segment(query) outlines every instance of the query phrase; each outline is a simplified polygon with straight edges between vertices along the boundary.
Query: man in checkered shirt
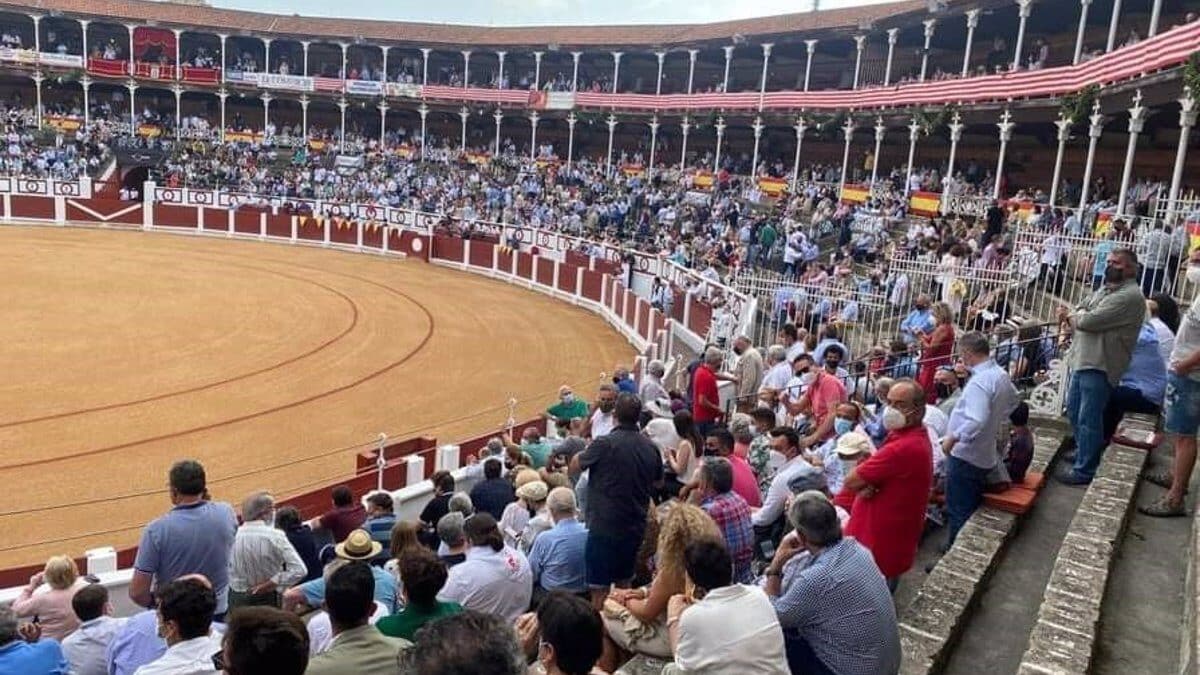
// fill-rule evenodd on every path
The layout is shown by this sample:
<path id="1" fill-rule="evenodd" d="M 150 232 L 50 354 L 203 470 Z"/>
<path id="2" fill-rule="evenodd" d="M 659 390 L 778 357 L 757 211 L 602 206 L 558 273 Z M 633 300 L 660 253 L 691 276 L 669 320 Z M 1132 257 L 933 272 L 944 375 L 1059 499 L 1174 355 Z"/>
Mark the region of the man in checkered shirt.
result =
<path id="1" fill-rule="evenodd" d="M 733 579 L 735 583 L 750 583 L 752 579 L 751 568 L 754 536 L 749 504 L 733 490 L 733 469 L 730 461 L 722 457 L 708 457 L 699 468 L 699 485 L 700 505 L 719 526 L 733 562 Z"/>
<path id="2" fill-rule="evenodd" d="M 784 632 L 787 657 L 792 672 L 820 675 L 895 675 L 900 667 L 900 646 L 895 608 L 886 582 L 869 551 L 852 538 L 844 538 L 835 508 L 822 492 L 806 491 L 796 497 L 788 511 L 788 519 L 796 531 L 784 537 L 766 573 L 765 591 L 773 604 Z"/>

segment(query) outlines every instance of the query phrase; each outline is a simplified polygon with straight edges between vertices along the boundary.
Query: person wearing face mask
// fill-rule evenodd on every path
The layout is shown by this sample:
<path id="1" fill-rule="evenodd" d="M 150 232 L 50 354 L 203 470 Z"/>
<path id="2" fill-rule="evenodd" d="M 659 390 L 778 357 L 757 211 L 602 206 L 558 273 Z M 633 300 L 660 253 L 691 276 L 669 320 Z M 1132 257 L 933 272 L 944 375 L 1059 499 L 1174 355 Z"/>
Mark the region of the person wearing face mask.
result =
<path id="1" fill-rule="evenodd" d="M 856 494 L 846 532 L 871 551 L 880 571 L 894 590 L 899 577 L 912 566 L 924 526 L 926 507 L 933 483 L 932 450 L 928 434 L 923 425 L 926 394 L 915 381 L 899 380 L 888 391 L 887 406 L 882 415 L 883 422 L 889 432 L 884 444 L 866 460 L 854 467 L 844 479 L 844 486 Z"/>
<path id="2" fill-rule="evenodd" d="M 588 406 L 586 402 L 580 399 L 576 398 L 571 387 L 564 384 L 559 389 L 559 401 L 554 405 L 549 407 L 542 415 L 547 419 L 552 419 L 558 421 L 569 420 L 588 416 Z"/>
<path id="3" fill-rule="evenodd" d="M 942 440 L 942 449 L 946 456 L 946 504 L 948 524 L 948 547 L 952 545 L 960 529 L 982 502 L 989 475 L 1003 459 L 998 443 L 1001 422 L 1012 413 L 1018 402 L 1017 394 L 1008 373 L 994 362 L 988 337 L 978 332 L 969 332 L 960 339 L 961 359 L 971 374 L 960 398 L 951 413 L 946 434 Z"/>
<path id="4" fill-rule="evenodd" d="M 802 447 L 809 448 L 828 439 L 833 433 L 836 405 L 849 401 L 845 386 L 839 378 L 816 367 L 810 359 L 807 363 L 798 360 L 799 365 L 798 372 L 804 372 L 800 377 L 800 382 L 805 388 L 798 400 L 788 406 L 790 414 L 797 416 L 805 416 L 810 422 L 812 431 L 802 439 Z"/>
<path id="5" fill-rule="evenodd" d="M 1085 485 L 1090 483 L 1098 466 L 1104 449 L 1103 416 L 1113 390 L 1117 386 L 1129 365 L 1146 312 L 1144 300 L 1136 280 L 1138 271 L 1137 255 L 1131 249 L 1119 248 L 1108 253 L 1103 287 L 1093 293 L 1072 311 L 1062 306 L 1057 313 L 1059 322 L 1074 331 L 1070 354 L 1070 366 L 1073 371 L 1067 395 L 1067 416 L 1074 432 L 1076 452 L 1073 468 L 1058 478 L 1067 485 Z"/>
<path id="6" fill-rule="evenodd" d="M 837 406 L 834 424 L 834 435 L 815 450 L 807 455 L 809 461 L 823 471 L 830 494 L 837 494 L 842 488 L 845 474 L 843 463 L 839 461 L 838 448 L 842 438 L 854 433 L 866 440 L 870 453 L 876 448 L 860 426 L 862 411 L 855 403 L 844 403 Z"/>
<path id="7" fill-rule="evenodd" d="M 764 363 L 761 353 L 753 347 L 750 338 L 744 335 L 740 335 L 733 341 L 733 351 L 738 357 L 733 374 L 736 385 L 736 395 L 739 409 L 745 411 L 754 405 L 754 398 L 763 382 L 764 370 Z"/>
<path id="8" fill-rule="evenodd" d="M 166 642 L 166 649 L 162 656 L 138 668 L 135 675 L 213 675 L 221 671 L 214 668 L 213 656 L 223 650 L 220 638 L 212 631 L 213 613 L 216 608 L 216 598 L 212 587 L 206 578 L 199 575 L 188 575 L 165 585 L 156 592 L 157 601 L 158 636 Z"/>
<path id="9" fill-rule="evenodd" d="M 307 566 L 283 531 L 274 527 L 275 504 L 272 496 L 263 490 L 247 496 L 242 506 L 243 524 L 239 526 L 235 535 L 229 563 L 229 607 L 264 605 L 279 607 L 281 589 L 301 582 L 307 574 Z"/>
<path id="10" fill-rule="evenodd" d="M 936 407 L 943 413 L 948 416 L 961 396 L 958 376 L 953 368 L 944 365 L 938 369 L 934 376 L 937 399 Z"/>
<path id="11" fill-rule="evenodd" d="M 928 295 L 922 294 L 916 297 L 912 309 L 900 323 L 900 333 L 906 346 L 914 344 L 918 335 L 924 333 L 930 333 L 934 330 L 935 322 L 930 310 L 932 302 Z"/>
<path id="12" fill-rule="evenodd" d="M 589 419 L 589 428 L 588 435 L 593 439 L 603 437 L 612 431 L 616 424 L 614 413 L 618 392 L 616 386 L 608 383 L 600 384 L 596 408 Z"/>

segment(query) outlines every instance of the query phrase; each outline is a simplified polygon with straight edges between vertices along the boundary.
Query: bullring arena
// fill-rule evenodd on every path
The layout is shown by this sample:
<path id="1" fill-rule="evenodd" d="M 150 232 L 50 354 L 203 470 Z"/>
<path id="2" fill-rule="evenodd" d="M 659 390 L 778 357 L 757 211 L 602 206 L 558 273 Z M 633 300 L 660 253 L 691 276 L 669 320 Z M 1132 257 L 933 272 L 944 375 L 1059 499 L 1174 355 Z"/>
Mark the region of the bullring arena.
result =
<path id="1" fill-rule="evenodd" d="M 380 432 L 395 440 L 425 435 L 451 440 L 495 432 L 509 416 L 508 399 L 517 398 L 516 418 L 532 418 L 553 399 L 561 383 L 592 391 L 602 372 L 633 357 L 629 343 L 592 313 L 531 291 L 425 263 L 277 244 L 178 237 L 156 233 L 4 226 L 0 240 L 9 297 L 2 313 L 0 475 L 6 487 L 0 503 L 0 566 L 34 563 L 60 550 L 83 550 L 95 544 L 132 545 L 145 522 L 166 509 L 165 470 L 176 457 L 190 456 L 219 469 L 209 478 L 213 495 L 227 499 L 264 487 L 284 497 L 353 477 L 354 454 L 374 448 Z"/>

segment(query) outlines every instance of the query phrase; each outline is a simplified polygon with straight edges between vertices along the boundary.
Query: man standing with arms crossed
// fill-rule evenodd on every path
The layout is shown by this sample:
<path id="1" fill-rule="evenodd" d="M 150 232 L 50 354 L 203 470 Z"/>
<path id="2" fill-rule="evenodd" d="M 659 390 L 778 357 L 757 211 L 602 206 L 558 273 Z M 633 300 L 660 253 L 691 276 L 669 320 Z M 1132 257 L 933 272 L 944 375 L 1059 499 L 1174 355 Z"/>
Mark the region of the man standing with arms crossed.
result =
<path id="1" fill-rule="evenodd" d="M 1072 312 L 1064 308 L 1059 308 L 1058 319 L 1075 330 L 1070 351 L 1070 364 L 1073 371 L 1067 395 L 1067 415 L 1074 432 L 1076 451 L 1073 469 L 1057 478 L 1067 485 L 1086 485 L 1091 482 L 1103 453 L 1103 414 L 1112 392 L 1128 367 L 1145 314 L 1145 302 L 1137 283 L 1138 263 L 1135 252 L 1128 249 L 1115 249 L 1108 253 L 1103 286 L 1092 294 Z"/>

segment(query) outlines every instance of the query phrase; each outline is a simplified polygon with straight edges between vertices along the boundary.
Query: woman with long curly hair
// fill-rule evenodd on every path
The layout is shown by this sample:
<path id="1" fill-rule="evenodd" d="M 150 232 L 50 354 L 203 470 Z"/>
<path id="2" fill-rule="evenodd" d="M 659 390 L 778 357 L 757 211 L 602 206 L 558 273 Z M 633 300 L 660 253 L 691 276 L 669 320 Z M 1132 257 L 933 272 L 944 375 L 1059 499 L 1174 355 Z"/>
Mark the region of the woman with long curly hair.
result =
<path id="1" fill-rule="evenodd" d="M 690 543 L 706 539 L 723 542 L 722 534 L 715 522 L 700 507 L 676 501 L 670 506 L 662 520 L 658 539 L 654 575 L 649 586 L 637 589 L 614 589 L 608 597 L 602 613 L 606 630 L 605 651 L 601 661 L 602 669 L 611 673 L 631 654 L 640 653 L 662 658 L 670 658 L 672 654 L 665 623 L 667 606 L 671 596 L 685 592 L 685 566 L 684 551 Z"/>

